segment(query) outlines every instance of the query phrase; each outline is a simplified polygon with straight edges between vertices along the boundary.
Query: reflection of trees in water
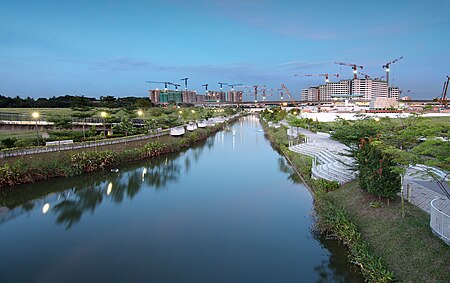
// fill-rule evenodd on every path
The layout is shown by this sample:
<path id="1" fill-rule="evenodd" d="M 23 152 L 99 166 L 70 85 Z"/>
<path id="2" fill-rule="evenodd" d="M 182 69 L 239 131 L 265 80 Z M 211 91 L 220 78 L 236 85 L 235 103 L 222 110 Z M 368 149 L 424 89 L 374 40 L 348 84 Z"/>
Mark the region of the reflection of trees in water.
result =
<path id="1" fill-rule="evenodd" d="M 200 157 L 202 154 L 204 147 L 202 146 L 198 146 L 193 148 L 189 151 L 192 152 L 192 155 L 196 163 L 197 162 L 198 162 L 200 158 Z"/>
<path id="2" fill-rule="evenodd" d="M 320 264 L 314 267 L 314 271 L 319 275 L 319 279 L 315 282 L 323 283 L 321 282 L 364 282 L 363 278 L 359 271 L 348 262 L 348 258 L 346 249 L 336 240 L 327 238 L 326 236 L 315 233 L 314 238 L 319 241 L 326 250 L 330 251 L 328 258 L 328 260 L 322 260 Z"/>
<path id="3" fill-rule="evenodd" d="M 189 157 L 189 155 L 187 155 L 184 161 L 186 175 L 188 173 L 191 165 L 191 161 Z"/>
<path id="4" fill-rule="evenodd" d="M 287 162 L 285 158 L 280 156 L 278 159 L 278 162 L 279 170 L 284 173 L 289 174 L 288 179 L 292 181 L 294 183 L 302 183 L 301 179 L 300 178 L 297 174 Z"/>
<path id="5" fill-rule="evenodd" d="M 156 189 L 166 188 L 169 183 L 174 182 L 178 182 L 181 174 L 181 166 L 177 164 L 172 160 L 167 159 L 161 164 L 151 164 L 148 168 L 147 174 L 144 179 L 146 183 Z"/>
<path id="6" fill-rule="evenodd" d="M 143 187 L 143 182 L 148 185 L 156 189 L 165 188 L 171 182 L 177 182 L 180 177 L 181 166 L 173 162 L 173 160 L 165 160 L 167 161 L 151 164 L 147 169 L 147 174 L 143 177 L 144 166 L 128 171 L 123 171 L 113 175 L 109 176 L 107 181 L 103 180 L 90 186 L 82 185 L 80 189 L 74 187 L 73 193 L 70 199 L 65 199 L 53 207 L 52 211 L 56 216 L 56 223 L 65 225 L 66 229 L 70 228 L 81 220 L 83 213 L 88 211 L 93 212 L 102 203 L 104 199 L 110 197 L 113 202 L 120 203 L 126 198 L 133 199 Z M 111 190 L 108 192 L 108 186 L 111 186 Z"/>
<path id="7" fill-rule="evenodd" d="M 210 149 L 214 146 L 214 142 L 215 136 L 209 138 L 205 141 L 207 142 L 205 143 L 208 148 L 209 149 Z"/>
<path id="8" fill-rule="evenodd" d="M 102 203 L 104 194 L 102 190 L 99 186 L 94 185 L 81 188 L 75 188 L 71 190 L 72 193 L 70 197 L 66 196 L 66 194 L 63 194 L 63 200 L 57 204 L 53 207 L 52 211 L 56 216 L 56 222 L 59 224 L 64 224 L 67 230 L 73 225 L 79 222 L 83 213 L 87 211 L 94 212 L 98 205 Z"/>
<path id="9" fill-rule="evenodd" d="M 99 205 L 106 199 L 110 199 L 115 203 L 120 203 L 126 198 L 132 199 L 139 193 L 142 188 L 149 187 L 157 190 L 166 189 L 170 184 L 179 182 L 181 177 L 181 168 L 185 167 L 185 175 L 191 169 L 193 161 L 198 163 L 206 142 L 199 144 L 185 152 L 185 158 L 181 158 L 180 154 L 172 154 L 146 161 L 143 165 L 138 166 L 131 163 L 126 165 L 118 172 L 103 171 L 63 180 L 57 179 L 48 181 L 47 185 L 37 184 L 31 184 L 23 187 L 20 191 L 16 191 L 12 194 L 3 193 L 1 200 L 3 205 L 12 209 L 16 207 L 25 211 L 30 211 L 34 209 L 41 209 L 42 203 L 50 202 L 50 210 L 56 217 L 56 223 L 64 225 L 68 229 L 80 221 L 85 212 L 94 212 Z M 209 145 L 213 145 L 214 141 L 209 139 Z"/>

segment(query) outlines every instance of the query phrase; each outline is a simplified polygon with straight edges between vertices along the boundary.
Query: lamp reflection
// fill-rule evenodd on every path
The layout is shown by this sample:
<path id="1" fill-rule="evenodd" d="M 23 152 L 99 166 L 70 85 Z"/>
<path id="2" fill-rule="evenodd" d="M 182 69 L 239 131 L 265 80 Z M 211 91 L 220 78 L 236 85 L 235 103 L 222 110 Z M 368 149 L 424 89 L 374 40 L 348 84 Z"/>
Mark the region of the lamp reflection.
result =
<path id="1" fill-rule="evenodd" d="M 143 183 L 145 179 L 145 175 L 147 174 L 147 168 L 143 168 L 142 175 L 142 181 Z"/>
<path id="2" fill-rule="evenodd" d="M 45 203 L 42 209 L 42 213 L 45 214 L 47 213 L 50 207 L 50 204 L 49 203 Z"/>
<path id="3" fill-rule="evenodd" d="M 108 185 L 107 190 L 107 195 L 110 195 L 112 191 L 113 185 L 111 181 Z"/>

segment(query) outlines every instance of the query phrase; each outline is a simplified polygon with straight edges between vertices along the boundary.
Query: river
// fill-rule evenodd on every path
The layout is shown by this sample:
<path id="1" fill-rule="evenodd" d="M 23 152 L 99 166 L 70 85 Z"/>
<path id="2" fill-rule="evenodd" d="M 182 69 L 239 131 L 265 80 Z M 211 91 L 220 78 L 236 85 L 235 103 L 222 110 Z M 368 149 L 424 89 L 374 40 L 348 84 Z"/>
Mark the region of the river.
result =
<path id="1" fill-rule="evenodd" d="M 325 238 L 314 233 L 313 204 L 312 197 L 284 159 L 272 148 L 255 116 L 242 118 L 225 131 L 219 132 L 204 142 L 183 152 L 154 159 L 130 163 L 117 168 L 117 172 L 108 170 L 67 179 L 57 179 L 17 187 L 14 193 L 0 193 L 0 282 L 266 282 L 362 282 L 362 276 L 348 263 L 345 249 L 334 240 Z"/>

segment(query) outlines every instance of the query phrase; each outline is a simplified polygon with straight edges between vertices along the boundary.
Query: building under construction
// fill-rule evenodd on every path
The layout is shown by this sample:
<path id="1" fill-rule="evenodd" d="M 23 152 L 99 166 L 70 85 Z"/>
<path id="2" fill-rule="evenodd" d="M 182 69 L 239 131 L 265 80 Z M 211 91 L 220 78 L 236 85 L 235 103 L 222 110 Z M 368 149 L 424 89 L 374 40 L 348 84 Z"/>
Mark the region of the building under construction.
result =
<path id="1" fill-rule="evenodd" d="M 301 101 L 328 101 L 344 99 L 357 99 L 370 101 L 371 100 L 378 97 L 383 98 L 394 98 L 398 100 L 400 95 L 400 91 L 398 87 L 389 87 L 387 81 L 368 78 L 355 78 L 357 79 L 345 80 L 341 80 L 337 82 L 328 82 L 316 87 L 310 87 L 307 89 L 303 89 L 301 93 Z"/>
<path id="2" fill-rule="evenodd" d="M 165 104 L 170 102 L 181 103 L 192 103 L 215 102 L 242 102 L 243 91 L 218 92 L 220 91 L 208 91 L 206 95 L 197 94 L 197 91 L 189 91 L 167 90 L 157 90 L 149 90 L 150 99 L 153 103 L 158 104 Z"/>

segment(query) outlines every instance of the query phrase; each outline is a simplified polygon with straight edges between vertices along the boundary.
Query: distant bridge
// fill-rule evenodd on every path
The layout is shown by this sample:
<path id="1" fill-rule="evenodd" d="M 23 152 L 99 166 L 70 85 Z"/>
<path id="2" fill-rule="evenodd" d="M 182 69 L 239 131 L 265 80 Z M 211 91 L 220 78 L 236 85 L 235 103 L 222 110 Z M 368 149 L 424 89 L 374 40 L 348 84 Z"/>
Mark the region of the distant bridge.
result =
<path id="1" fill-rule="evenodd" d="M 338 102 L 340 101 L 302 101 L 298 100 L 292 101 L 293 100 L 278 101 L 280 100 L 274 101 L 269 101 L 261 101 L 253 102 L 255 101 L 233 102 L 224 101 L 222 102 L 198 102 L 193 104 L 197 106 L 227 106 L 250 107 L 257 107 L 274 106 L 278 106 L 286 104 L 286 106 L 308 106 L 321 105 Z M 439 105 L 439 101 L 429 100 L 408 100 L 406 101 L 400 101 L 398 102 L 413 103 L 421 103 L 426 104 Z M 351 102 L 369 103 L 371 101 L 365 100 L 360 100 L 352 99 Z"/>

